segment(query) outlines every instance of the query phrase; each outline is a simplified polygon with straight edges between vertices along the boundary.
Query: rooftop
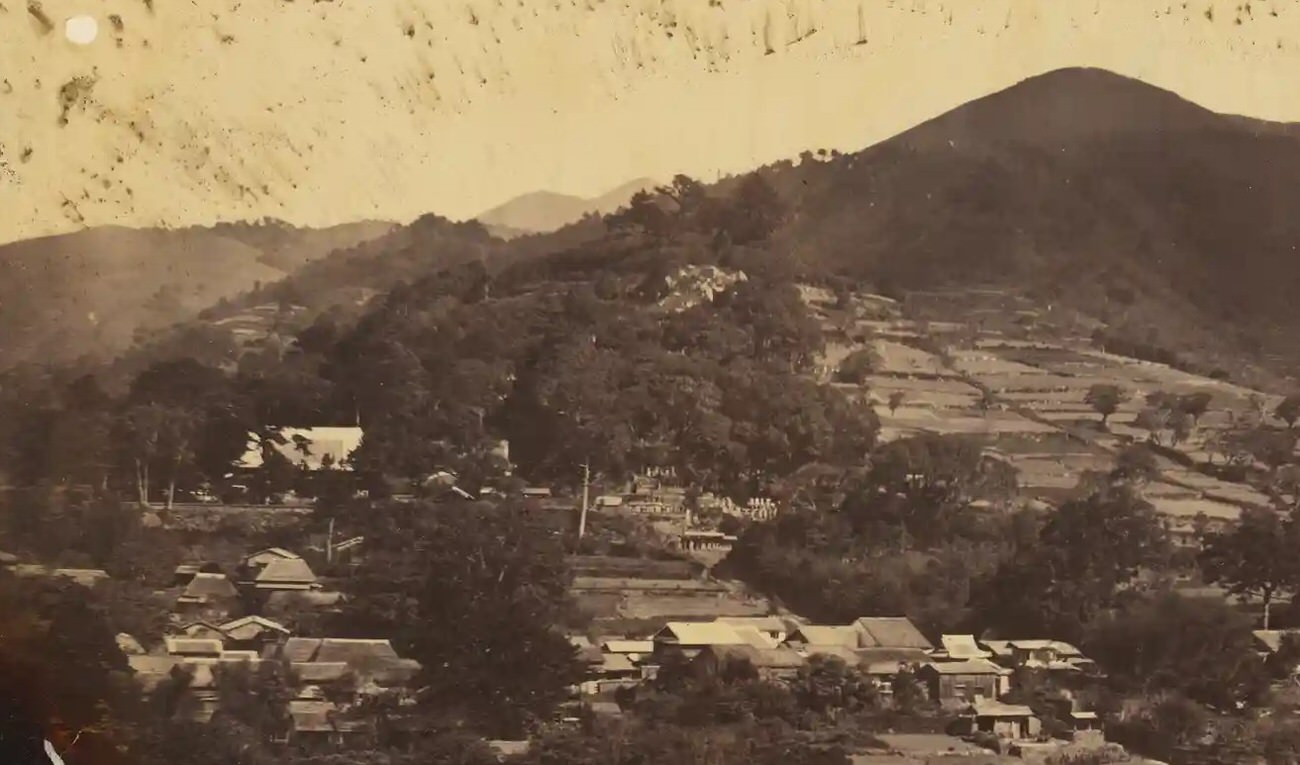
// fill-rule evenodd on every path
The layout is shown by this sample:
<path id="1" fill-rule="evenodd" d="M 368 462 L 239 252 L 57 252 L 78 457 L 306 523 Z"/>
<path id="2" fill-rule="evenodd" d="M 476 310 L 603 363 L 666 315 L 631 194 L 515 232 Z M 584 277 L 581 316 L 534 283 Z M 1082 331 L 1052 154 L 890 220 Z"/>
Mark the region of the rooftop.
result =
<path id="1" fill-rule="evenodd" d="M 276 547 L 271 547 L 260 550 L 251 554 L 245 558 L 245 562 L 251 562 L 255 560 L 271 560 L 276 558 L 290 560 L 302 558 L 297 554 L 284 548 Z"/>
<path id="2" fill-rule="evenodd" d="M 1269 652 L 1274 653 L 1280 650 L 1284 636 L 1291 635 L 1300 640 L 1300 630 L 1292 629 L 1288 630 L 1256 630 L 1252 633 L 1255 639 L 1265 647 Z"/>
<path id="3" fill-rule="evenodd" d="M 958 660 L 972 658 L 991 658 L 993 653 L 980 647 L 973 635 L 942 635 L 940 641 L 942 649 L 948 658 Z"/>
<path id="4" fill-rule="evenodd" d="M 854 622 L 854 626 L 861 629 L 867 639 L 863 641 L 862 647 L 917 648 L 928 650 L 934 647 L 906 617 L 861 617 Z"/>
<path id="5" fill-rule="evenodd" d="M 604 642 L 601 646 L 602 650 L 607 653 L 634 654 L 649 654 L 653 652 L 654 644 L 653 640 L 610 640 Z"/>
<path id="6" fill-rule="evenodd" d="M 190 580 L 180 598 L 197 602 L 206 602 L 213 599 L 235 598 L 239 594 L 234 585 L 224 574 L 208 573 L 198 573 Z"/>
<path id="7" fill-rule="evenodd" d="M 954 661 L 932 662 L 925 664 L 924 668 L 943 675 L 997 675 L 1010 674 L 1011 671 L 985 659 L 976 658 L 960 661 Z"/>
<path id="8" fill-rule="evenodd" d="M 290 630 L 278 622 L 259 616 L 255 615 L 240 618 L 222 624 L 219 629 L 233 638 L 239 640 L 249 639 L 264 631 L 270 631 L 288 635 Z"/>
<path id="9" fill-rule="evenodd" d="M 741 645 L 749 643 L 734 626 L 717 622 L 670 622 L 656 634 L 654 641 L 693 647 L 721 645 Z"/>
<path id="10" fill-rule="evenodd" d="M 306 562 L 299 558 L 285 559 L 276 558 L 272 560 L 264 566 L 255 578 L 255 582 L 259 585 L 290 584 L 308 584 L 316 582 L 316 577 Z"/>
<path id="11" fill-rule="evenodd" d="M 790 642 L 802 642 L 812 646 L 837 646 L 849 649 L 859 648 L 860 632 L 852 626 L 834 626 L 806 625 L 800 627 L 786 639 Z"/>

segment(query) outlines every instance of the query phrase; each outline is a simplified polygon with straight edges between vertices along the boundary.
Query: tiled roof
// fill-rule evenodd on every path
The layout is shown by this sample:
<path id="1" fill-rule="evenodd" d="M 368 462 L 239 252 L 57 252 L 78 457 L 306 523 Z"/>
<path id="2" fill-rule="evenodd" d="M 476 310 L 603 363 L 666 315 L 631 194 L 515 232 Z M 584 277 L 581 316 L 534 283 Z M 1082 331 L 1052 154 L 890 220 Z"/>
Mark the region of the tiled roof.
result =
<path id="1" fill-rule="evenodd" d="M 686 647 L 697 647 L 715 645 L 737 645 L 748 644 L 747 640 L 734 628 L 729 625 L 713 622 L 670 622 L 657 634 L 655 640 Z"/>
<path id="2" fill-rule="evenodd" d="M 787 638 L 787 642 L 802 642 L 816 646 L 840 646 L 846 648 L 855 649 L 859 647 L 860 635 L 859 631 L 852 626 L 838 626 L 806 625 L 801 627 Z"/>
<path id="3" fill-rule="evenodd" d="M 603 643 L 601 647 L 604 652 L 608 653 L 631 654 L 649 654 L 653 652 L 654 644 L 652 640 L 611 640 Z"/>
<path id="4" fill-rule="evenodd" d="M 867 647 L 914 648 L 928 650 L 934 647 L 906 617 L 863 617 L 855 620 L 854 625 L 863 631 L 866 638 L 861 645 Z"/>
<path id="5" fill-rule="evenodd" d="M 384 662 L 400 659 L 388 639 L 358 639 L 324 638 L 315 659 L 321 662 L 345 662 L 355 667 L 370 662 Z"/>
<path id="6" fill-rule="evenodd" d="M 317 580 L 315 575 L 304 560 L 297 558 L 293 559 L 273 559 L 257 574 L 255 580 L 258 585 L 282 583 L 313 583 Z"/>
<path id="7" fill-rule="evenodd" d="M 282 649 L 282 654 L 285 659 L 293 663 L 308 662 L 313 660 L 322 642 L 321 638 L 311 638 L 293 637 L 286 641 Z"/>
<path id="8" fill-rule="evenodd" d="M 248 616 L 222 624 L 220 630 L 235 640 L 250 640 L 267 631 L 274 632 L 286 635 L 290 634 L 290 630 L 279 623 L 260 616 Z"/>
<path id="9" fill-rule="evenodd" d="M 979 647 L 973 635 L 942 635 L 941 640 L 941 645 L 948 658 L 956 660 L 971 658 L 989 658 L 993 656 L 992 652 Z"/>
<path id="10" fill-rule="evenodd" d="M 933 662 L 926 664 L 923 668 L 945 675 L 998 675 L 1007 674 L 1011 671 L 984 659 L 970 659 L 963 661 Z"/>
<path id="11" fill-rule="evenodd" d="M 234 598 L 238 596 L 238 592 L 233 583 L 224 574 L 206 573 L 198 573 L 187 585 L 181 597 L 198 602 L 205 602 L 215 599 Z"/>

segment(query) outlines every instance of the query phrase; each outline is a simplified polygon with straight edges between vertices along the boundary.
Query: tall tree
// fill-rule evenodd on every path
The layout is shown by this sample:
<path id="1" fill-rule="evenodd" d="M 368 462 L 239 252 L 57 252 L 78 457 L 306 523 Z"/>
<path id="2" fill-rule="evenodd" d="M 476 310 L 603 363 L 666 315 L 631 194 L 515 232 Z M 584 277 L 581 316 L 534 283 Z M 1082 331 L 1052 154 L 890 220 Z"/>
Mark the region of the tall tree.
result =
<path id="1" fill-rule="evenodd" d="M 724 229 L 731 241 L 739 246 L 766 240 L 783 223 L 788 209 L 780 196 L 762 175 L 754 172 L 743 179 L 730 201 L 730 211 Z"/>
<path id="2" fill-rule="evenodd" d="M 1279 593 L 1293 591 L 1300 585 L 1300 566 L 1295 559 L 1295 551 L 1300 548 L 1300 529 L 1293 518 L 1283 518 L 1273 511 L 1249 509 L 1244 511 L 1239 522 L 1227 531 L 1209 534 L 1202 540 L 1203 549 L 1199 557 L 1201 568 L 1209 583 L 1223 583 L 1231 594 L 1261 599 L 1263 610 L 1263 628 L 1269 630 L 1271 607 Z"/>
<path id="3" fill-rule="evenodd" d="M 426 706 L 460 714 L 496 735 L 517 735 L 525 721 L 553 710 L 579 676 L 573 648 L 553 627 L 566 607 L 568 579 L 562 538 L 519 505 L 456 504 L 417 504 L 371 509 L 353 519 L 354 531 L 366 534 L 368 553 L 358 574 L 347 586 L 354 597 L 335 627 L 347 635 L 391 634 L 400 652 L 420 661 L 424 668 L 422 700 Z"/>
<path id="4" fill-rule="evenodd" d="M 1098 621 L 1089 628 L 1082 647 L 1123 687 L 1145 693 L 1176 692 L 1226 711 L 1236 709 L 1238 702 L 1258 701 L 1268 684 L 1264 664 L 1253 649 L 1250 620 L 1220 601 L 1185 599 L 1169 592 L 1150 599 L 1137 599 L 1119 612 Z"/>
<path id="5" fill-rule="evenodd" d="M 1085 625 L 1105 611 L 1117 607 L 1143 570 L 1166 566 L 1171 550 L 1166 529 L 1151 505 L 1140 498 L 1130 485 L 1107 485 L 1087 497 L 1066 502 L 1045 521 L 1036 544 L 1020 550 L 1016 556 L 1000 565 L 994 574 L 977 589 L 974 609 L 989 627 L 1011 634 L 1054 634 L 1077 639 Z"/>
<path id="6" fill-rule="evenodd" d="M 83 588 L 70 582 L 43 578 L 18 578 L 0 571 L 0 619 L 6 626 L 0 633 L 0 678 L 4 683 L 6 697 L 19 701 L 24 713 L 42 727 L 45 736 L 68 765 L 125 763 L 123 751 L 134 732 L 137 718 L 135 691 L 129 681 L 129 670 L 99 607 Z"/>

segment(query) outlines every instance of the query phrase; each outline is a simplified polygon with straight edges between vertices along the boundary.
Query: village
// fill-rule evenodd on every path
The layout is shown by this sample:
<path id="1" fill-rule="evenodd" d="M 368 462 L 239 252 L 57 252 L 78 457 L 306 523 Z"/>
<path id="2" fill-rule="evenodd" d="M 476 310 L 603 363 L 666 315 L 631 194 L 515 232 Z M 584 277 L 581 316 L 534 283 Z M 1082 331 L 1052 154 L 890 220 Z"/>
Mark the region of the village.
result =
<path id="1" fill-rule="evenodd" d="M 790 612 L 775 612 L 767 599 L 710 573 L 738 540 L 720 529 L 771 521 L 780 511 L 773 500 L 753 499 L 742 505 L 704 495 L 690 501 L 672 471 L 649 470 L 618 492 L 592 496 L 588 507 L 539 487 L 523 487 L 519 497 L 542 513 L 580 516 L 583 527 L 616 518 L 648 531 L 660 547 L 653 558 L 573 553 L 571 596 L 595 616 L 586 630 L 566 636 L 586 672 L 556 721 L 576 723 L 582 716 L 617 722 L 626 694 L 670 669 L 705 683 L 742 664 L 766 682 L 789 685 L 808 682 L 809 670 L 830 662 L 863 676 L 886 709 L 899 693 L 916 694 L 927 706 L 925 732 L 881 734 L 887 748 L 864 750 L 855 762 L 902 765 L 941 755 L 954 763 L 990 750 L 1025 761 L 1054 762 L 1064 753 L 1117 751 L 1106 739 L 1100 714 L 1088 706 L 1089 690 L 1105 684 L 1105 672 L 1072 644 L 1037 634 L 993 640 L 970 634 L 925 635 L 905 616 L 864 616 L 846 624 L 817 624 Z M 332 533 L 302 554 L 278 547 L 250 551 L 232 567 L 200 559 L 177 566 L 171 588 L 161 593 L 171 601 L 164 638 L 153 646 L 125 633 L 116 637 L 143 693 L 178 682 L 177 708 L 192 721 L 207 721 L 220 707 L 222 669 L 237 668 L 255 673 L 264 664 L 285 665 L 296 682 L 287 708 L 293 720 L 284 742 L 327 749 L 372 736 L 374 721 L 358 711 L 380 698 L 400 706 L 414 699 L 420 664 L 397 653 L 387 636 L 337 637 L 316 633 L 314 617 L 337 610 L 344 596 L 308 560 L 337 569 L 365 558 L 365 538 L 334 539 Z M 7 553 L 0 562 L 15 575 L 64 578 L 90 588 L 110 578 L 102 569 L 56 569 L 23 563 Z M 341 463 L 362 434 L 332 428 L 316 436 L 315 463 L 333 450 Z M 1276 654 L 1297 630 L 1255 630 L 1255 650 L 1263 660 Z M 527 741 L 494 741 L 502 757 L 527 751 Z M 453 498 L 463 494 L 451 479 L 439 491 Z M 299 444 L 314 435 L 306 430 L 293 434 Z M 289 506 L 255 512 L 289 513 Z"/>
<path id="2" fill-rule="evenodd" d="M 1105 736 L 1102 714 L 1089 703 L 1108 680 L 1104 668 L 1056 635 L 925 634 L 904 614 L 863 615 L 847 623 L 820 623 L 804 618 L 743 583 L 714 573 L 750 525 L 771 523 L 790 507 L 790 500 L 753 495 L 740 501 L 695 491 L 669 467 L 646 467 L 625 483 L 582 478 L 564 491 L 513 480 L 470 492 L 447 470 L 393 491 L 392 503 L 520 500 L 533 511 L 577 526 L 577 548 L 569 553 L 570 597 L 588 621 L 565 635 L 585 671 L 554 723 L 621 719 L 629 693 L 672 672 L 706 683 L 744 665 L 764 681 L 795 688 L 828 663 L 864 677 L 881 708 L 897 708 L 902 695 L 924 701 L 909 731 L 884 731 L 856 755 L 858 762 L 883 765 L 988 753 L 1038 762 L 1084 753 L 1104 753 L 1108 762 L 1134 761 Z M 819 374 L 850 394 L 865 395 L 882 420 L 882 442 L 925 434 L 978 438 L 984 455 L 1015 470 L 1021 491 L 1007 505 L 975 504 L 992 514 L 1022 507 L 1049 509 L 1073 497 L 1082 476 L 1110 465 L 1125 444 L 1156 439 L 1172 423 L 1143 421 L 1155 393 L 1207 393 L 1220 403 L 1159 455 L 1143 491 L 1163 519 L 1175 544 L 1194 551 L 1207 531 L 1230 529 L 1243 512 L 1271 506 L 1271 499 L 1246 481 L 1231 482 L 1194 469 L 1225 446 L 1219 437 L 1246 416 L 1279 406 L 1239 386 L 1062 342 L 1015 340 L 1013 331 L 919 319 L 904 319 L 896 302 L 879 296 L 855 296 L 850 308 L 824 290 L 805 290 L 804 296 L 832 337 Z M 163 639 L 150 643 L 127 633 L 116 637 L 144 694 L 172 683 L 182 715 L 205 722 L 220 709 L 223 670 L 283 666 L 293 678 L 286 742 L 329 749 L 372 737 L 376 721 L 367 711 L 379 699 L 400 709 L 417 697 L 421 663 L 398 654 L 389 635 L 333 635 L 320 632 L 321 617 L 338 613 L 346 598 L 341 585 L 367 554 L 365 536 L 336 536 L 332 520 L 326 533 L 302 539 L 300 546 L 246 550 L 237 560 L 189 560 L 177 567 L 170 587 L 157 593 L 169 603 Z M 310 513 L 313 501 L 285 491 L 244 498 L 277 460 L 305 476 L 345 471 L 365 435 L 360 427 L 278 428 L 274 442 L 250 433 L 249 448 L 218 495 L 204 488 L 162 510 L 144 507 L 145 517 L 191 531 L 245 518 L 293 519 Z M 103 570 L 44 567 L 7 555 L 0 561 L 17 576 L 55 576 L 93 588 L 110 577 Z M 1269 630 L 1266 615 L 1252 648 L 1262 662 L 1278 656 L 1300 630 Z M 1175 584 L 1187 595 L 1221 600 L 1258 614 L 1252 599 L 1193 580 Z M 1092 391 L 1127 374 L 1124 392 L 1110 407 L 1097 407 Z M 860 376 L 842 374 L 847 359 L 866 348 L 874 358 Z M 598 547 L 631 535 L 648 541 L 636 555 Z M 526 751 L 528 741 L 496 741 L 501 756 Z M 1091 425 L 1097 412 L 1111 419 L 1106 429 Z M 509 465 L 510 444 L 502 442 L 496 454 Z M 990 315 L 1024 317 L 999 305 Z M 952 343 L 927 352 L 936 337 Z"/>

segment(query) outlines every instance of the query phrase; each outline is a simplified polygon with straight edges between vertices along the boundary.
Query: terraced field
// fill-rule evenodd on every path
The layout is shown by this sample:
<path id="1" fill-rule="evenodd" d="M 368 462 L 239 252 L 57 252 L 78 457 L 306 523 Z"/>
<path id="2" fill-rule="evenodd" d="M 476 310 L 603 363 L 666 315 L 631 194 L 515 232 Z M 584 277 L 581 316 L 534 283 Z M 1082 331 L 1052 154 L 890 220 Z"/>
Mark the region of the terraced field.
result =
<path id="1" fill-rule="evenodd" d="M 1119 449 L 1129 443 L 1146 440 L 1151 433 L 1136 423 L 1150 393 L 1208 393 L 1212 399 L 1208 410 L 1177 446 L 1183 460 L 1160 459 L 1160 478 L 1145 489 L 1148 499 L 1177 526 L 1201 516 L 1212 521 L 1232 521 L 1247 507 L 1270 507 L 1270 498 L 1250 485 L 1218 480 L 1182 463 L 1209 463 L 1215 437 L 1242 421 L 1274 408 L 1280 399 L 1225 381 L 1201 377 L 1162 365 L 1098 351 L 1086 335 L 1055 329 L 1038 340 L 1017 326 L 1013 335 L 1006 327 L 1024 318 L 1025 310 L 1001 314 L 1002 328 L 988 328 L 999 315 L 995 309 L 977 324 L 935 320 L 942 314 L 936 301 L 927 306 L 927 321 L 907 318 L 901 305 L 874 299 L 869 317 L 859 310 L 850 330 L 829 344 L 822 366 L 831 370 L 857 349 L 872 348 L 879 360 L 862 386 L 838 384 L 847 391 L 855 389 L 870 402 L 882 422 L 881 439 L 887 441 L 921 433 L 972 435 L 984 439 L 991 452 L 1004 458 L 1019 471 L 1020 486 L 1031 496 L 1054 502 L 1070 494 L 1087 471 L 1109 471 Z M 1119 386 L 1125 397 L 1103 430 L 1098 413 L 1085 401 L 1090 387 L 1100 384 Z"/>

